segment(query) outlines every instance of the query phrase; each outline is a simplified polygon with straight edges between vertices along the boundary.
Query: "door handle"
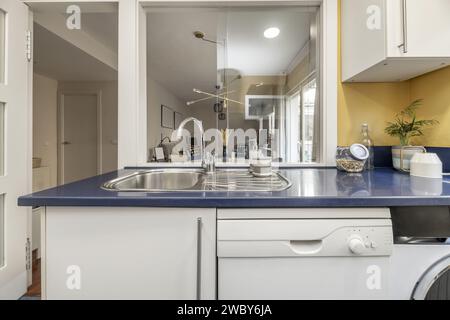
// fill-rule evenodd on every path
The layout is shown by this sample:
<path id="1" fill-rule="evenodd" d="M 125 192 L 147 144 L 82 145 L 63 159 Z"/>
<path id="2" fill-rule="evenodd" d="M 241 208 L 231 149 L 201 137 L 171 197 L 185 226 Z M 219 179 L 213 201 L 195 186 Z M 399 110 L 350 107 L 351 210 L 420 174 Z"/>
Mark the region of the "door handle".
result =
<path id="1" fill-rule="evenodd" d="M 403 46 L 403 51 L 404 53 L 408 53 L 408 40 L 407 15 L 407 0 L 402 0 L 402 27 L 403 39 L 403 43 L 397 47 L 402 48 Z"/>
<path id="2" fill-rule="evenodd" d="M 65 145 L 69 145 L 72 143 L 68 141 L 65 141 L 60 144 Z"/>
<path id="3" fill-rule="evenodd" d="M 201 300 L 201 272 L 202 252 L 202 218 L 200 217 L 198 218 L 197 219 L 197 268 L 197 273 L 196 278 L 197 276 L 196 287 L 196 300 Z"/>
<path id="4" fill-rule="evenodd" d="M 315 254 L 321 251 L 323 243 L 323 241 L 321 240 L 292 240 L 288 242 L 288 245 L 292 251 L 299 255 L 308 255 Z"/>

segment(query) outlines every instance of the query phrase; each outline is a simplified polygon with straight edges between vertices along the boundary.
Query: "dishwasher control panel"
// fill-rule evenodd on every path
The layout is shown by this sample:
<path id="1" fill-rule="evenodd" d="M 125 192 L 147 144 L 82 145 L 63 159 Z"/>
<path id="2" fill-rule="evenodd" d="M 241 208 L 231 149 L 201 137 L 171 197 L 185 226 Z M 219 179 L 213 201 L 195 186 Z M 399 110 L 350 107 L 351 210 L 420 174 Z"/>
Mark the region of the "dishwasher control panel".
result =
<path id="1" fill-rule="evenodd" d="M 392 225 L 390 219 L 280 219 L 236 220 L 230 219 L 228 220 L 219 220 L 217 228 L 218 252 L 218 257 L 294 257 L 309 256 L 334 257 L 338 256 L 349 257 L 390 256 L 393 248 L 393 238 Z"/>
<path id="2" fill-rule="evenodd" d="M 386 254 L 389 255 L 392 251 L 393 241 L 392 232 L 392 228 L 380 227 L 360 227 L 358 228 L 347 228 L 346 232 L 347 234 L 347 245 L 350 252 L 355 255 L 382 255 Z"/>

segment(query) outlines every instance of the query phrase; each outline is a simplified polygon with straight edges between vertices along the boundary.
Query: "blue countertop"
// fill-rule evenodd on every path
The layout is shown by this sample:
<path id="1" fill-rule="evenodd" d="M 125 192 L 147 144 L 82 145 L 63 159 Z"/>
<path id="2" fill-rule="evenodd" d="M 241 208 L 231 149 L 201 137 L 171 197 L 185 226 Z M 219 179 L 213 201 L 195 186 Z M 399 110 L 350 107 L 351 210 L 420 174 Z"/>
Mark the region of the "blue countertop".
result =
<path id="1" fill-rule="evenodd" d="M 110 180 L 136 171 L 132 169 L 121 170 L 83 180 L 21 197 L 17 200 L 20 206 L 109 206 L 172 207 L 216 207 L 220 208 L 243 207 L 257 208 L 262 207 L 383 207 L 406 206 L 450 206 L 450 176 L 442 180 L 438 179 L 415 178 L 388 168 L 381 168 L 360 174 L 353 174 L 343 173 L 331 168 L 318 169 L 307 168 L 297 169 L 283 169 L 279 171 L 293 183 L 289 189 L 279 192 L 175 192 L 155 193 L 133 192 L 117 192 L 107 191 L 100 188 L 103 183 Z"/>

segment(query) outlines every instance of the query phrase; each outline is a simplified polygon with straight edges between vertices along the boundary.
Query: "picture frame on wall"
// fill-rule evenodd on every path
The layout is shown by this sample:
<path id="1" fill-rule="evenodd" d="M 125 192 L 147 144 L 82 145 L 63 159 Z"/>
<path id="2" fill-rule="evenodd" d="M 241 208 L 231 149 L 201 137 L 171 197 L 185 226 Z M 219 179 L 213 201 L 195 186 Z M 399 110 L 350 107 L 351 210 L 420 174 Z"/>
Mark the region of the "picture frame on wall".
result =
<path id="1" fill-rule="evenodd" d="M 161 126 L 162 128 L 171 129 L 173 130 L 174 128 L 174 111 L 170 108 L 164 105 L 161 105 Z"/>

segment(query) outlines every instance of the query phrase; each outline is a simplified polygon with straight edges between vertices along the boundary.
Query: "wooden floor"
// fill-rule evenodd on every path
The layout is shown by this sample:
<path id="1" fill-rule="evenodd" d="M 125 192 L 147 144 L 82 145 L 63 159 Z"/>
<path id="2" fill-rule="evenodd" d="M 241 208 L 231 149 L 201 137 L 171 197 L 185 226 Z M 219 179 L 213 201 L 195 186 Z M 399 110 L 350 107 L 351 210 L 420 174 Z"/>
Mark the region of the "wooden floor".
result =
<path id="1" fill-rule="evenodd" d="M 33 264 L 32 271 L 32 285 L 29 287 L 25 297 L 32 297 L 36 298 L 41 296 L 41 263 L 40 265 L 41 260 L 37 258 L 37 251 L 35 250 L 32 255 L 33 261 L 32 266 Z"/>

